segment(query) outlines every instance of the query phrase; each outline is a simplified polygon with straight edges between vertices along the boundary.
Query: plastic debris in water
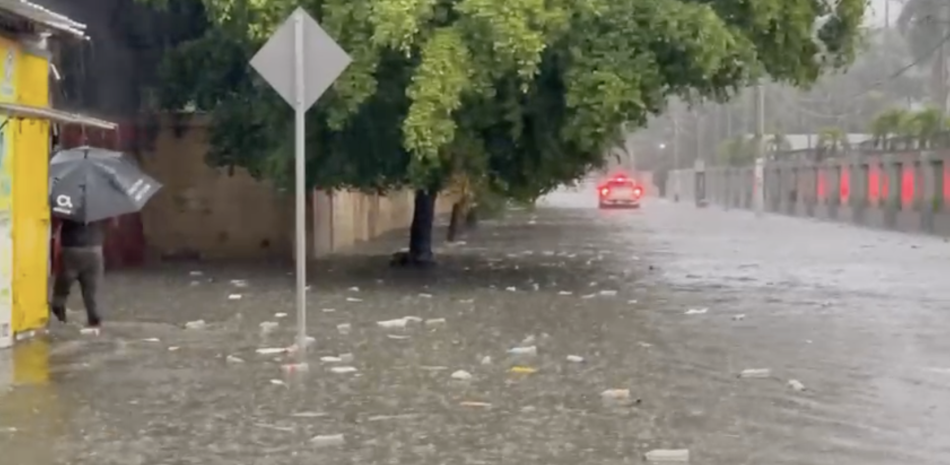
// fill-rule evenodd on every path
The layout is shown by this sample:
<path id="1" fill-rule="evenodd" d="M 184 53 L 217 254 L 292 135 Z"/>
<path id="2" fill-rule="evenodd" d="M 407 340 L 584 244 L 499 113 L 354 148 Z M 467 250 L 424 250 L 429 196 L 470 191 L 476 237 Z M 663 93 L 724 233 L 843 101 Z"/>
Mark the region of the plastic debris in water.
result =
<path id="1" fill-rule="evenodd" d="M 160 339 L 158 338 L 147 338 L 142 340 L 144 342 L 160 342 Z"/>
<path id="2" fill-rule="evenodd" d="M 468 372 L 463 370 L 460 370 L 456 371 L 451 374 L 451 378 L 457 380 L 468 380 L 472 379 L 473 376 Z"/>
<path id="3" fill-rule="evenodd" d="M 288 316 L 287 313 L 279 312 L 274 314 L 274 317 L 279 319 L 281 318 L 285 318 Z"/>
<path id="4" fill-rule="evenodd" d="M 298 412 L 291 414 L 292 417 L 299 418 L 318 418 L 327 416 L 327 414 L 322 412 L 317 412 L 306 411 L 302 412 Z"/>
<path id="5" fill-rule="evenodd" d="M 349 288 L 349 291 L 354 292 L 359 292 L 360 290 L 360 288 L 355 286 Z"/>
<path id="6" fill-rule="evenodd" d="M 185 329 L 189 329 L 193 330 L 198 329 L 204 329 L 206 326 L 206 322 L 203 320 L 197 320 L 195 321 L 187 322 L 185 325 Z"/>
<path id="7" fill-rule="evenodd" d="M 408 320 L 404 318 L 399 319 L 379 321 L 376 323 L 380 327 L 390 329 L 405 328 L 408 322 Z"/>
<path id="8" fill-rule="evenodd" d="M 708 308 L 690 308 L 692 309 L 688 309 L 685 313 L 687 315 L 696 315 L 705 314 L 708 312 Z"/>
<path id="9" fill-rule="evenodd" d="M 615 290 L 602 290 L 598 293 L 602 296 L 616 296 L 619 292 Z"/>
<path id="10" fill-rule="evenodd" d="M 229 300 L 238 300 L 242 299 L 242 295 L 240 294 L 230 294 L 228 297 Z"/>
<path id="11" fill-rule="evenodd" d="M 509 369 L 509 373 L 520 374 L 532 374 L 537 372 L 537 369 L 531 367 L 521 366 L 514 366 Z"/>
<path id="12" fill-rule="evenodd" d="M 629 389 L 609 389 L 601 392 L 601 397 L 607 400 L 625 400 L 629 399 L 631 394 Z"/>
<path id="13" fill-rule="evenodd" d="M 276 322 L 263 322 L 259 324 L 261 331 L 267 333 L 272 331 L 278 328 L 279 324 Z"/>
<path id="14" fill-rule="evenodd" d="M 474 401 L 463 401 L 458 405 L 465 407 L 488 408 L 492 407 L 490 403 Z"/>
<path id="15" fill-rule="evenodd" d="M 320 358 L 320 361 L 326 363 L 339 363 L 343 361 L 340 357 L 332 356 L 324 356 Z"/>
<path id="16" fill-rule="evenodd" d="M 746 369 L 741 371 L 739 375 L 740 378 L 767 378 L 771 376 L 771 369 L 759 368 L 757 369 Z"/>
<path id="17" fill-rule="evenodd" d="M 567 361 L 575 363 L 580 363 L 584 362 L 584 358 L 580 356 L 574 355 L 569 355 L 566 357 Z"/>
<path id="18" fill-rule="evenodd" d="M 271 379 L 270 382 L 273 385 L 284 386 L 287 384 L 283 381 L 278 379 Z"/>
<path id="19" fill-rule="evenodd" d="M 388 333 L 387 338 L 395 340 L 405 340 L 410 338 L 410 336 L 406 335 L 401 335 L 389 334 Z"/>
<path id="20" fill-rule="evenodd" d="M 537 346 L 528 346 L 526 347 L 517 347 L 509 349 L 508 353 L 512 355 L 521 355 L 532 356 L 537 355 Z"/>
<path id="21" fill-rule="evenodd" d="M 232 355 L 228 355 L 226 358 L 226 362 L 228 363 L 235 364 L 242 364 L 246 362 L 242 359 L 236 356 Z"/>
<path id="22" fill-rule="evenodd" d="M 317 447 L 327 447 L 345 445 L 345 439 L 343 434 L 336 434 L 334 435 L 320 435 L 313 437 L 310 441 L 310 443 Z"/>
<path id="23" fill-rule="evenodd" d="M 506 291 L 512 292 L 516 292 L 517 290 L 517 288 L 513 286 L 510 286 L 506 288 Z"/>
<path id="24" fill-rule="evenodd" d="M 569 291 L 559 291 L 558 294 L 562 296 L 569 296 L 573 295 L 573 292 Z"/>
<path id="25" fill-rule="evenodd" d="M 256 351 L 257 354 L 264 355 L 269 355 L 282 354 L 288 352 L 288 348 L 258 348 Z"/>
<path id="26" fill-rule="evenodd" d="M 282 365 L 282 370 L 287 373 L 292 373 L 305 372 L 309 371 L 309 364 L 305 363 L 295 363 L 291 364 L 286 364 Z"/>
<path id="27" fill-rule="evenodd" d="M 433 319 L 429 319 L 425 321 L 425 325 L 431 327 L 438 326 L 442 326 L 446 324 L 447 322 L 445 318 L 437 318 Z"/>
<path id="28" fill-rule="evenodd" d="M 358 370 L 354 367 L 350 366 L 336 366 L 338 367 L 334 367 L 330 368 L 330 371 L 337 374 L 345 374 L 354 373 Z"/>
<path id="29" fill-rule="evenodd" d="M 171 352 L 177 351 L 181 348 L 177 346 L 169 346 L 167 350 Z"/>
<path id="30" fill-rule="evenodd" d="M 352 297 L 347 297 L 346 300 L 348 302 L 362 302 L 362 299 L 360 299 Z"/>
<path id="31" fill-rule="evenodd" d="M 799 381 L 794 379 L 790 379 L 787 383 L 789 387 L 796 391 L 805 391 L 806 389 L 805 385 Z"/>
<path id="32" fill-rule="evenodd" d="M 80 334 L 88 336 L 97 336 L 101 333 L 100 332 L 99 328 L 83 328 L 80 330 Z"/>
<path id="33" fill-rule="evenodd" d="M 689 462 L 689 450 L 685 449 L 659 449 L 655 450 L 651 450 L 645 454 L 645 459 L 649 462 Z"/>

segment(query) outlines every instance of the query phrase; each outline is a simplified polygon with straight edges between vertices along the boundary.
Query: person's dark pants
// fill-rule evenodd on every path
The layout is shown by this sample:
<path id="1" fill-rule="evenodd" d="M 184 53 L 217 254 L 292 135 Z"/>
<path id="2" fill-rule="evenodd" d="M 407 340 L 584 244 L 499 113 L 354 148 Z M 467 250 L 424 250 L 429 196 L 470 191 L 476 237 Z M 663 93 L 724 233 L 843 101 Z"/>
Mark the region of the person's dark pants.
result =
<path id="1" fill-rule="evenodd" d="M 104 268 L 103 247 L 62 247 L 61 252 L 61 263 L 60 268 L 54 279 L 53 289 L 52 312 L 61 321 L 66 322 L 65 307 L 72 285 L 75 281 L 79 282 L 88 320 L 89 326 L 99 326 L 101 321 L 98 311 L 98 304 L 97 295 L 99 286 L 103 279 Z"/>

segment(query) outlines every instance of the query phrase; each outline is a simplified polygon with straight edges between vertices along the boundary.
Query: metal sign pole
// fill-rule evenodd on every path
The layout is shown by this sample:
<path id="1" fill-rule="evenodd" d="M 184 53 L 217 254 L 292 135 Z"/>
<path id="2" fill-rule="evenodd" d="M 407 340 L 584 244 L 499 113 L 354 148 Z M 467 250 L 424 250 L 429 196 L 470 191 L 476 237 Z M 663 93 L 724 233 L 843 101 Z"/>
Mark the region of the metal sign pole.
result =
<path id="1" fill-rule="evenodd" d="M 306 302 L 306 251 L 307 247 L 306 232 L 306 214 L 305 207 L 306 203 L 305 124 L 305 114 L 307 110 L 304 74 L 305 70 L 304 35 L 304 11 L 298 9 L 294 14 L 295 43 L 294 52 L 295 91 L 296 95 L 294 108 L 295 112 L 295 191 L 296 289 L 297 331 L 297 347 L 300 354 L 305 354 L 307 345 L 306 324 L 307 317 Z"/>

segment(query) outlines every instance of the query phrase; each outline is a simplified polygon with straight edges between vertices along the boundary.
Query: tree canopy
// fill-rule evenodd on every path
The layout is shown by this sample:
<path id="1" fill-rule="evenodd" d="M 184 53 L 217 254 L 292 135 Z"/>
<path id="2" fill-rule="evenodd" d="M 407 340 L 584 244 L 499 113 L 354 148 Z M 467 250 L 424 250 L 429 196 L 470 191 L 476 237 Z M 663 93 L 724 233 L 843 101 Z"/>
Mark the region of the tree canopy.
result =
<path id="1" fill-rule="evenodd" d="M 533 197 L 602 164 L 609 148 L 621 140 L 621 127 L 640 127 L 673 96 L 724 100 L 762 75 L 798 86 L 811 85 L 825 68 L 841 68 L 853 61 L 865 8 L 865 0 L 664 0 L 212 0 L 142 0 L 157 6 L 201 2 L 210 25 L 201 38 L 181 44 L 164 58 L 161 106 L 175 111 L 189 105 L 212 115 L 210 164 L 245 167 L 254 175 L 289 183 L 292 163 L 292 111 L 248 66 L 248 60 L 296 6 L 304 6 L 353 58 L 353 64 L 308 116 L 308 182 L 311 186 L 385 189 L 402 186 L 438 190 L 455 173 L 484 181 L 493 189 L 511 197 Z"/>

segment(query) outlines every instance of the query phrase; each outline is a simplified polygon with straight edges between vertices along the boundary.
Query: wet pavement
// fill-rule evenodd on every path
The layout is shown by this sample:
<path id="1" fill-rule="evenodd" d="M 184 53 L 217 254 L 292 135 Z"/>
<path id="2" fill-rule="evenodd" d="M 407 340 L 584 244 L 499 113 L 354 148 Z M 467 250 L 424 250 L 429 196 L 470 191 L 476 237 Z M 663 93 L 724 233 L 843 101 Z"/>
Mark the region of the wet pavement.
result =
<path id="1" fill-rule="evenodd" d="M 950 379 L 950 286 L 950 245 L 943 240 L 792 219 L 650 201 L 639 211 L 597 211 L 592 193 L 564 192 L 548 197 L 543 208 L 485 224 L 462 244 L 444 248 L 439 268 L 422 271 L 389 269 L 385 241 L 361 249 L 361 254 L 322 262 L 312 272 L 309 371 L 288 373 L 281 365 L 296 363 L 293 354 L 257 354 L 259 348 L 283 348 L 293 343 L 293 280 L 288 266 L 178 265 L 109 276 L 107 327 L 99 337 L 80 336 L 78 326 L 54 325 L 50 340 L 37 340 L 0 353 L 0 462 L 25 465 L 196 464 L 637 464 L 652 449 L 689 449 L 691 464 L 950 464 Z M 186 323 L 201 319 L 205 326 L 184 330 Z"/>

